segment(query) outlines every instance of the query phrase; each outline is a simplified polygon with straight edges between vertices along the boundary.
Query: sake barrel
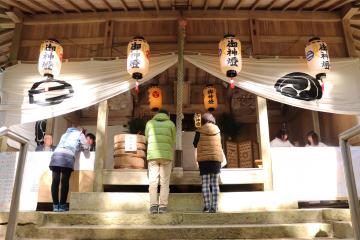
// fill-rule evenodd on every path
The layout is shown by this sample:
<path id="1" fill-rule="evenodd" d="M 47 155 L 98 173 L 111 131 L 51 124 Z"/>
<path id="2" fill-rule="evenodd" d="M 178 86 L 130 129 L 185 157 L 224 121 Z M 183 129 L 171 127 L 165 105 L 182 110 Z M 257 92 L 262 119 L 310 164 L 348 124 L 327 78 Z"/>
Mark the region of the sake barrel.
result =
<path id="1" fill-rule="evenodd" d="M 114 168 L 116 169 L 120 168 L 139 169 L 145 169 L 146 153 L 145 136 L 141 135 L 131 134 L 119 134 L 114 136 Z"/>

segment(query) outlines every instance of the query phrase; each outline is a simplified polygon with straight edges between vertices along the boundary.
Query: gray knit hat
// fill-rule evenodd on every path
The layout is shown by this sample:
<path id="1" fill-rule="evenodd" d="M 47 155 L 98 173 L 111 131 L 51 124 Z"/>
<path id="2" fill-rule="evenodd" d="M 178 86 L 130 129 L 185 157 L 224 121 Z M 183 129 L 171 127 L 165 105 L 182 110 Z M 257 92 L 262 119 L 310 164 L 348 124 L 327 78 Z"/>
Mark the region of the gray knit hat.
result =
<path id="1" fill-rule="evenodd" d="M 207 112 L 208 113 L 203 114 L 202 117 L 202 122 L 203 124 L 208 123 L 216 124 L 216 121 L 213 115 L 212 114 Z"/>

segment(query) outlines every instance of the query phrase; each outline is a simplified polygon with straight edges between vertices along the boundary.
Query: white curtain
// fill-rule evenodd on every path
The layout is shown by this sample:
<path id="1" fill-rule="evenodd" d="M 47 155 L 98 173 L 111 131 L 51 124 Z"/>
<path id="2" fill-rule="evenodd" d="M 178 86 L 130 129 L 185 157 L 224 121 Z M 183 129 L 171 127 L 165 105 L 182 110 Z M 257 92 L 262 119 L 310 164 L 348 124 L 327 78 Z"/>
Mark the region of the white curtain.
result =
<path id="1" fill-rule="evenodd" d="M 35 104 L 29 104 L 28 91 L 34 83 L 40 81 L 41 78 L 37 70 L 37 64 L 18 64 L 7 69 L 3 74 L 3 78 L 2 87 L 0 92 L 4 96 L 0 108 L 0 114 L 6 118 L 0 124 L 1 125 L 9 126 L 26 123 L 49 118 L 61 115 L 93 105 L 99 102 L 110 98 L 129 90 L 135 86 L 135 82 L 126 71 L 126 59 L 109 61 L 93 61 L 71 62 L 64 62 L 62 66 L 61 73 L 57 79 L 65 81 L 73 85 L 74 92 L 74 96 L 65 100 L 59 104 L 48 106 L 43 106 Z M 152 57 L 150 63 L 149 72 L 139 83 L 146 82 L 162 72 L 166 70 L 177 62 L 177 54 L 162 56 Z"/>
<path id="2" fill-rule="evenodd" d="M 243 59 L 243 66 L 240 73 L 235 80 L 235 85 L 240 88 L 260 96 L 279 102 L 301 108 L 332 113 L 360 115 L 360 62 L 358 58 L 348 58 L 346 59 L 331 59 L 331 71 L 327 75 L 323 97 L 315 101 L 304 101 L 284 96 L 275 90 L 274 86 L 278 79 L 292 72 L 302 72 L 311 75 L 308 71 L 305 59 Z M 229 79 L 220 70 L 218 56 L 194 55 L 188 55 L 184 57 L 188 62 L 220 79 L 229 82 Z"/>

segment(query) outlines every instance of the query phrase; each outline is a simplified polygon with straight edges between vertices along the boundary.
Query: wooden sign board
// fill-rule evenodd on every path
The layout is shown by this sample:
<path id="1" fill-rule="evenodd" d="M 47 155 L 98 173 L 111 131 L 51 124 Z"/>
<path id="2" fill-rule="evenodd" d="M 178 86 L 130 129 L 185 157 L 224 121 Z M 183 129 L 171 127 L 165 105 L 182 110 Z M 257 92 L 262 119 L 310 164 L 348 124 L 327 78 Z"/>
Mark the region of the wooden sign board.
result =
<path id="1" fill-rule="evenodd" d="M 254 163 L 253 153 L 252 142 L 250 141 L 246 141 L 238 144 L 239 154 L 239 164 L 240 168 L 253 168 L 253 161 Z"/>
<path id="2" fill-rule="evenodd" d="M 226 148 L 227 166 L 229 168 L 238 168 L 239 166 L 238 155 L 238 151 L 237 144 L 238 143 L 234 142 L 227 141 L 226 144 Z"/>

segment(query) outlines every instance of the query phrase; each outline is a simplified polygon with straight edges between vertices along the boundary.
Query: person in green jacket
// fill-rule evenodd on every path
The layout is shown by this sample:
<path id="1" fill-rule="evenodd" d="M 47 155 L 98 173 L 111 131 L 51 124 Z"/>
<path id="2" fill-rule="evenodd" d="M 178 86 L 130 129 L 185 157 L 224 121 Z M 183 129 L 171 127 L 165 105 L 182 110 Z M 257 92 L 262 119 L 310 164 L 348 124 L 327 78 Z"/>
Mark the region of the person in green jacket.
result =
<path id="1" fill-rule="evenodd" d="M 151 120 L 146 123 L 145 135 L 147 143 L 147 154 L 149 177 L 150 210 L 151 214 L 160 213 L 166 213 L 168 201 L 170 177 L 172 169 L 172 161 L 174 157 L 174 147 L 176 140 L 176 128 L 174 124 L 171 120 L 166 110 L 160 110 Z M 158 193 L 159 177 L 161 187 L 160 192 L 160 196 L 158 199 Z"/>

